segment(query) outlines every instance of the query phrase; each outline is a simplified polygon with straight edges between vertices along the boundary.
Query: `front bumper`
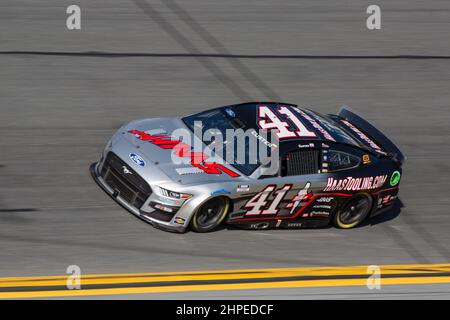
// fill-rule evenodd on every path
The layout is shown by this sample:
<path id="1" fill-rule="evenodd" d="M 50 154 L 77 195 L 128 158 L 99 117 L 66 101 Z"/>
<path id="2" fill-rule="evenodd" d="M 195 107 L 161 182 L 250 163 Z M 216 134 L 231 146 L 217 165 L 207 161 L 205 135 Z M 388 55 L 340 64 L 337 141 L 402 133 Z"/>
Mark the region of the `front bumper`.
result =
<path id="1" fill-rule="evenodd" d="M 149 223 L 153 226 L 160 229 L 167 231 L 181 233 L 185 232 L 187 228 L 185 225 L 173 225 L 169 220 L 169 222 L 158 220 L 149 215 L 152 213 L 144 212 L 131 205 L 114 190 L 110 187 L 99 173 L 98 170 L 98 163 L 93 163 L 90 167 L 90 172 L 93 178 L 99 186 L 119 204 L 130 212 L 134 215 L 145 221 Z"/>

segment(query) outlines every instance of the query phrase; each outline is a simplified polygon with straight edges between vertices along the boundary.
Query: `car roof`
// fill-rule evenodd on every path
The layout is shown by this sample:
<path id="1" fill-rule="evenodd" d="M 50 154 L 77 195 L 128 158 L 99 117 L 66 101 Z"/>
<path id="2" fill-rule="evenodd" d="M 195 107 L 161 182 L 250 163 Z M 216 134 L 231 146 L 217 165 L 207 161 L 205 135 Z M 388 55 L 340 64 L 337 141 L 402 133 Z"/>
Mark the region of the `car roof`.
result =
<path id="1" fill-rule="evenodd" d="M 360 147 L 361 145 L 337 123 L 327 116 L 320 114 L 307 108 L 300 108 L 296 105 L 291 103 L 277 102 L 248 102 L 244 103 L 238 104 L 223 107 L 225 111 L 227 108 L 232 110 L 236 117 L 245 123 L 246 127 L 251 128 L 258 129 L 258 108 L 262 106 L 267 107 L 276 113 L 276 110 L 280 107 L 286 107 L 292 111 L 308 130 L 314 132 L 316 137 L 297 137 L 281 140 L 280 144 L 296 141 L 300 142 L 307 141 L 317 141 L 327 143 L 332 143 L 334 142 L 349 145 L 356 147 Z"/>

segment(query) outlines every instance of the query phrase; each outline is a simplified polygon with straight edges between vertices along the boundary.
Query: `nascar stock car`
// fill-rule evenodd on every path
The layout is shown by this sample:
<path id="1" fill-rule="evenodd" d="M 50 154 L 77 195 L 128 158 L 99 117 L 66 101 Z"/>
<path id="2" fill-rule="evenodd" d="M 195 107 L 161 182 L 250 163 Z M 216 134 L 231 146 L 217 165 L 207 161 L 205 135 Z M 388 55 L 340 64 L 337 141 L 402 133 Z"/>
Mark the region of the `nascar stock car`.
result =
<path id="1" fill-rule="evenodd" d="M 397 146 L 375 127 L 345 106 L 335 115 L 323 115 L 306 108 L 300 108 L 293 104 L 272 102 L 250 102 L 220 107 L 185 117 L 153 118 L 133 121 L 120 128 L 109 141 L 99 161 L 91 165 L 90 170 L 96 182 L 112 197 L 130 212 L 160 229 L 177 232 L 184 232 L 189 229 L 199 232 L 208 232 L 226 224 L 246 229 L 289 228 L 309 228 L 333 225 L 339 228 L 351 228 L 392 206 L 398 194 L 402 164 L 405 158 Z M 277 169 L 269 171 L 268 165 L 260 162 L 212 161 L 206 151 L 210 145 L 201 136 L 209 128 L 223 133 L 227 130 L 243 129 L 249 131 L 265 148 L 276 152 Z M 172 134 L 180 129 L 187 131 L 191 142 L 187 143 Z M 276 140 L 263 138 L 262 132 L 275 134 Z M 204 152 L 194 151 L 194 144 L 200 144 Z M 174 160 L 184 158 L 184 162 Z M 200 131 L 196 126 L 200 122 Z"/>

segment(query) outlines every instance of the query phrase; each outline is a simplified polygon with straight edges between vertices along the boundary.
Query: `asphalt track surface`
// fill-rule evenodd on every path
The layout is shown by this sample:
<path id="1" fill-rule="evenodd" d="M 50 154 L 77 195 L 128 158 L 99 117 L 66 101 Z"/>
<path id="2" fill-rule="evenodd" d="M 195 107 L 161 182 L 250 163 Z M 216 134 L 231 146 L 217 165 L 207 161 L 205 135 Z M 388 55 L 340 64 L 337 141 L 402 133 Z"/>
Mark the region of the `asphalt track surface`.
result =
<path id="1" fill-rule="evenodd" d="M 450 4 L 447 0 L 427 1 L 376 1 L 382 7 L 382 30 L 370 31 L 365 28 L 367 1 L 346 1 L 342 4 L 332 1 L 217 1 L 181 0 L 75 1 L 82 8 L 82 31 L 67 31 L 65 8 L 74 1 L 42 0 L 38 2 L 3 0 L 0 7 L 0 276 L 62 275 L 69 265 L 79 265 L 84 274 L 324 266 L 449 263 L 450 258 L 449 163 L 450 75 Z M 109 137 L 121 124 L 138 118 L 187 114 L 213 107 L 249 100 L 272 100 L 296 103 L 326 113 L 336 112 L 342 104 L 348 105 L 371 121 L 395 141 L 408 156 L 399 193 L 403 206 L 355 230 L 330 229 L 289 231 L 255 231 L 223 230 L 206 234 L 173 234 L 158 230 L 132 216 L 109 198 L 91 179 L 88 168 L 98 157 Z M 420 297 L 420 292 L 431 291 L 442 297 L 450 297 L 448 285 L 398 287 L 405 296 Z M 300 291 L 267 289 L 259 294 L 287 296 Z M 313 288 L 317 295 L 337 291 Z M 340 292 L 340 297 L 352 296 L 354 289 Z"/>

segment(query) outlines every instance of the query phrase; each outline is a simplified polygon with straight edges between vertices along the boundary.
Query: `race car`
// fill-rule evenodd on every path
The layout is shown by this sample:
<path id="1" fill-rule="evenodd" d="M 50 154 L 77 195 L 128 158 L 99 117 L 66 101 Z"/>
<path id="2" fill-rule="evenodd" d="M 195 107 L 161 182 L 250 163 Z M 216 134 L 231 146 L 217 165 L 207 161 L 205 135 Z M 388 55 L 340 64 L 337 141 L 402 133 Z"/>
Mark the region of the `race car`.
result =
<path id="1" fill-rule="evenodd" d="M 160 229 L 181 233 L 187 231 L 208 232 L 227 225 L 241 228 L 258 230 L 272 228 L 312 228 L 332 225 L 346 229 L 358 226 L 365 220 L 391 207 L 397 197 L 405 157 L 396 145 L 371 124 L 345 106 L 336 114 L 325 115 L 293 104 L 276 102 L 248 102 L 216 108 L 184 117 L 154 118 L 136 120 L 122 126 L 109 141 L 98 162 L 91 165 L 90 170 L 94 179 L 109 195 L 130 212 Z M 256 139 L 258 150 L 264 150 L 273 158 L 270 164 L 262 162 L 257 153 L 255 161 L 233 161 L 236 157 L 217 156 L 218 144 L 222 149 L 232 144 L 226 134 L 240 130 Z M 237 148 L 244 149 L 244 159 L 256 152 L 248 150 L 248 140 L 243 139 L 226 152 L 232 153 Z M 205 139 L 205 132 L 220 134 L 226 138 L 218 142 L 213 139 Z"/>

